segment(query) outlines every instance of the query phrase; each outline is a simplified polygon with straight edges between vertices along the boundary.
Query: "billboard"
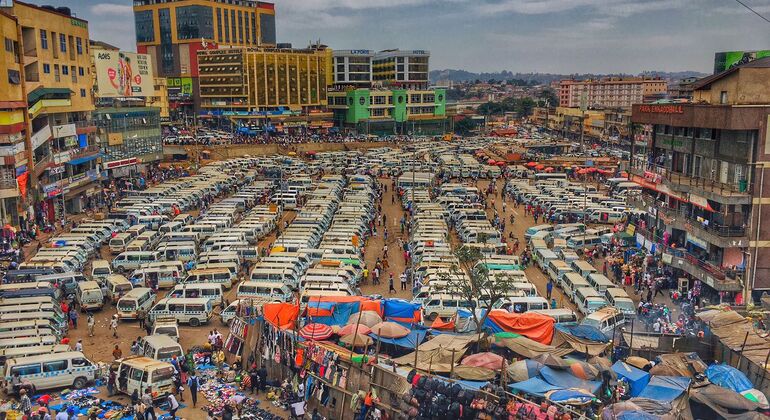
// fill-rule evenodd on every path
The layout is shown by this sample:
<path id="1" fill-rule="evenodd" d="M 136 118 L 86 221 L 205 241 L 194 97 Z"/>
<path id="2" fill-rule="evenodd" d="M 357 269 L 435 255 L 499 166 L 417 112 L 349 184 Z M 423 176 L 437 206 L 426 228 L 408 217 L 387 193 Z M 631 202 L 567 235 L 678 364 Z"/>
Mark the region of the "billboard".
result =
<path id="1" fill-rule="evenodd" d="M 112 50 L 93 50 L 97 84 L 97 97 L 145 97 L 154 96 L 153 69 L 148 55 Z"/>
<path id="2" fill-rule="evenodd" d="M 761 50 L 759 51 L 737 51 L 721 52 L 715 53 L 714 68 L 714 74 L 716 74 L 729 69 L 738 65 L 744 64 L 754 60 L 770 56 L 770 50 Z"/>
<path id="3" fill-rule="evenodd" d="M 170 98 L 174 98 L 189 97 L 193 95 L 193 83 L 192 78 L 188 77 L 173 77 L 167 79 L 168 93 Z"/>

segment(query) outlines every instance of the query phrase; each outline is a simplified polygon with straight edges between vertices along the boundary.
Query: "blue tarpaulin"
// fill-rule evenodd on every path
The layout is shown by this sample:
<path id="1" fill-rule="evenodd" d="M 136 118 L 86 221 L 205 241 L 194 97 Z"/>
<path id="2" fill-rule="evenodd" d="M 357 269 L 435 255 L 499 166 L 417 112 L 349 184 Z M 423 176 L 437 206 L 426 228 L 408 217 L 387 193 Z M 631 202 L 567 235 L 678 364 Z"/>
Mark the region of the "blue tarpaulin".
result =
<path id="1" fill-rule="evenodd" d="M 710 382 L 723 387 L 734 391 L 740 393 L 753 388 L 753 385 L 744 373 L 731 366 L 723 364 L 715 364 L 710 366 L 706 369 L 705 373 Z"/>
<path id="2" fill-rule="evenodd" d="M 508 385 L 514 391 L 519 391 L 533 396 L 544 397 L 547 392 L 554 390 L 564 389 L 563 388 L 550 384 L 537 376 L 528 380 Z"/>
<path id="3" fill-rule="evenodd" d="M 413 319 L 416 311 L 420 311 L 421 305 L 398 299 L 386 299 L 384 302 L 383 317 L 386 319 L 396 318 L 407 319 Z"/>
<path id="4" fill-rule="evenodd" d="M 586 403 L 591 401 L 595 398 L 594 395 L 579 390 L 569 389 L 564 389 L 562 390 L 556 390 L 547 396 L 548 399 L 554 402 Z"/>
<path id="5" fill-rule="evenodd" d="M 649 382 L 650 378 L 650 374 L 649 373 L 621 361 L 617 361 L 612 367 L 612 370 L 617 374 L 619 379 L 622 378 L 628 382 L 630 386 L 630 397 L 637 397 L 642 392 Z"/>
<path id="6" fill-rule="evenodd" d="M 594 394 L 598 392 L 601 386 L 601 381 L 591 381 L 578 378 L 566 370 L 560 370 L 545 366 L 540 371 L 541 377 L 547 382 L 560 388 L 577 388 L 586 390 Z"/>
<path id="7" fill-rule="evenodd" d="M 327 325 L 334 326 L 332 325 L 342 326 L 346 325 L 351 315 L 358 312 L 360 307 L 359 302 L 349 302 L 347 303 L 332 303 L 332 315 L 320 317 L 317 316 L 312 318 L 314 322 L 322 323 Z M 322 306 L 328 302 L 320 302 Z M 313 305 L 315 308 L 315 303 Z"/>
<path id="8" fill-rule="evenodd" d="M 656 401 L 669 402 L 673 401 L 688 389 L 690 383 L 690 379 L 686 377 L 656 375 L 651 377 L 651 378 L 646 388 L 640 393 L 639 397 L 644 398 L 648 398 Z"/>
<path id="9" fill-rule="evenodd" d="M 379 337 L 374 333 L 370 333 L 370 335 L 375 342 L 379 339 L 381 343 L 387 344 L 391 344 L 402 347 L 412 349 L 416 348 L 417 343 L 424 341 L 426 335 L 429 330 L 417 329 L 411 331 L 407 336 L 400 338 L 391 338 Z"/>
<path id="10" fill-rule="evenodd" d="M 592 341 L 606 343 L 610 341 L 609 337 L 598 329 L 594 327 L 585 325 L 575 325 L 555 324 L 556 329 L 564 333 L 580 338 Z"/>
<path id="11" fill-rule="evenodd" d="M 628 410 L 630 411 L 624 411 L 616 415 L 615 418 L 617 420 L 658 420 L 662 417 L 644 412 L 645 411 L 632 410 L 634 411 Z"/>

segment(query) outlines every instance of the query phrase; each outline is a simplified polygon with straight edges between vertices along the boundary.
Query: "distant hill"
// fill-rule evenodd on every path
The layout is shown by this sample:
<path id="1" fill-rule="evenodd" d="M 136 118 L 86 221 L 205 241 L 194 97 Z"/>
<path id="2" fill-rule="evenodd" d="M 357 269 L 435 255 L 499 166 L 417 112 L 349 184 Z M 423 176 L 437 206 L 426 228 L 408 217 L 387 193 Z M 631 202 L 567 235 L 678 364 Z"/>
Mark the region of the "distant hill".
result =
<path id="1" fill-rule="evenodd" d="M 441 80 L 450 80 L 454 82 L 464 82 L 477 80 L 487 81 L 491 79 L 500 80 L 520 79 L 531 83 L 548 84 L 553 81 L 571 78 L 579 79 L 595 78 L 613 76 L 658 76 L 665 79 L 672 80 L 677 80 L 689 77 L 704 77 L 709 74 L 692 71 L 671 72 L 653 71 L 645 71 L 637 75 L 627 74 L 563 74 L 541 73 L 515 73 L 505 70 L 500 72 L 482 73 L 476 73 L 463 70 L 451 69 L 445 69 L 443 70 L 431 70 L 429 77 L 431 82 L 435 82 Z"/>

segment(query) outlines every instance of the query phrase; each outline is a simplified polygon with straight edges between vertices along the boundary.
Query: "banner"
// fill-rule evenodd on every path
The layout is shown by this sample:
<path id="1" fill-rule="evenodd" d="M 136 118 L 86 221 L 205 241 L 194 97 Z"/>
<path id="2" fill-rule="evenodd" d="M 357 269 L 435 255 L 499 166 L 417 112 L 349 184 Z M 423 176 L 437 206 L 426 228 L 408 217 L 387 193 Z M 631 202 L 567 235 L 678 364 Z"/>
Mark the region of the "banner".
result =
<path id="1" fill-rule="evenodd" d="M 154 95 L 153 69 L 148 55 L 120 51 L 92 50 L 97 83 L 97 97 L 148 97 Z"/>
<path id="2" fill-rule="evenodd" d="M 26 199 L 28 187 L 27 184 L 29 177 L 29 172 L 24 172 L 24 173 L 17 177 L 17 182 L 20 193 L 21 196 Z"/>

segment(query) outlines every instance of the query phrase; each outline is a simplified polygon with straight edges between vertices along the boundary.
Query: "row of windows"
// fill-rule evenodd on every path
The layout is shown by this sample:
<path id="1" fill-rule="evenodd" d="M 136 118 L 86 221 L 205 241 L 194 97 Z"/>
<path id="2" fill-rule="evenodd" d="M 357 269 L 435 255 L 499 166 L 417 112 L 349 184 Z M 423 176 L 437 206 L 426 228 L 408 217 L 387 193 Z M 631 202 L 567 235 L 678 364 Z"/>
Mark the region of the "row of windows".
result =
<path id="1" fill-rule="evenodd" d="M 75 50 L 78 55 L 82 55 L 84 51 L 83 46 L 83 39 L 79 37 L 75 37 L 69 36 L 70 49 L 72 46 L 73 38 L 75 44 L 74 46 Z M 66 53 L 68 48 L 67 44 L 67 35 L 59 32 L 58 36 L 59 44 L 59 49 L 62 53 Z M 48 49 L 48 34 L 46 30 L 40 28 L 40 43 L 42 49 Z M 56 38 L 56 33 L 51 31 L 52 37 L 55 41 Z"/>
<path id="2" fill-rule="evenodd" d="M 257 35 L 256 12 L 247 12 L 216 8 L 217 24 L 217 40 L 220 42 L 236 44 L 259 44 Z"/>

